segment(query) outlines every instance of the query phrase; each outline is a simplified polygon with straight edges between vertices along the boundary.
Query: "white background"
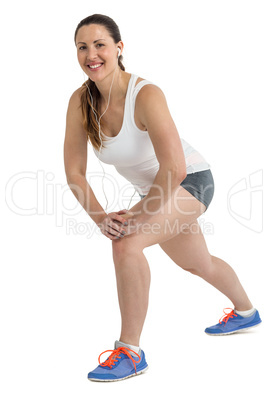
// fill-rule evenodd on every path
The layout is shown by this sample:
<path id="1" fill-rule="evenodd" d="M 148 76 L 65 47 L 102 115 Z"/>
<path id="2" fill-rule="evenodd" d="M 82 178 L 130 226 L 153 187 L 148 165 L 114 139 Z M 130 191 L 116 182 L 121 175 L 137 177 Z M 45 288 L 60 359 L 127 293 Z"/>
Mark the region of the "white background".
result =
<path id="1" fill-rule="evenodd" d="M 122 0 L 94 2 L 86 1 L 47 1 L 42 3 L 24 0 L 11 2 L 1 10 L 1 186 L 3 190 L 1 200 L 2 252 L 0 301 L 1 309 L 1 400 L 6 402 L 22 400 L 33 401 L 119 401 L 152 400 L 157 397 L 167 400 L 194 401 L 267 400 L 267 257 L 267 222 L 263 206 L 267 203 L 267 112 L 268 108 L 267 1 L 244 1 L 137 1 L 129 3 Z M 94 13 L 109 15 L 118 24 L 125 47 L 123 54 L 126 71 L 150 80 L 163 89 L 180 135 L 201 153 L 211 165 L 215 183 L 215 195 L 209 209 L 200 219 L 203 228 L 213 227 L 213 233 L 205 233 L 210 253 L 227 261 L 234 268 L 254 305 L 259 309 L 263 324 L 251 332 L 225 337 L 210 337 L 204 334 L 204 328 L 217 323 L 224 307 L 233 307 L 228 299 L 202 280 L 187 273 L 174 264 L 158 245 L 145 249 L 152 275 L 149 309 L 141 340 L 150 368 L 145 375 L 115 383 L 103 384 L 88 382 L 87 373 L 96 367 L 98 355 L 104 350 L 113 348 L 114 340 L 119 338 L 120 320 L 110 240 L 94 231 L 93 222 L 77 203 L 66 183 L 63 158 L 66 110 L 70 96 L 83 82 L 83 75 L 77 61 L 73 37 L 75 29 L 80 20 Z M 88 175 L 103 171 L 89 145 Z M 105 180 L 111 212 L 127 207 L 119 197 L 112 206 L 114 194 Z M 113 168 L 105 165 L 106 174 L 113 176 L 121 188 L 127 183 Z M 105 202 L 100 179 L 94 183 L 93 190 L 104 207 Z M 140 200 L 135 196 L 131 205 Z"/>

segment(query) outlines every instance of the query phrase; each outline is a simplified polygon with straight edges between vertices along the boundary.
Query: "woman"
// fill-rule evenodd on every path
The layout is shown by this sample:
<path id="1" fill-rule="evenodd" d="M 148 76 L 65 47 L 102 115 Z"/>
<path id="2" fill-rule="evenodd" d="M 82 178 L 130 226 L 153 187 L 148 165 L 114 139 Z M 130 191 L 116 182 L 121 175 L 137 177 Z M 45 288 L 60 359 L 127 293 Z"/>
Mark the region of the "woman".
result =
<path id="1" fill-rule="evenodd" d="M 148 366 L 139 342 L 148 307 L 150 276 L 149 266 L 142 250 L 157 243 L 178 266 L 204 279 L 229 298 L 235 307 L 216 325 L 208 328 L 204 331 L 213 336 L 233 333 L 261 324 L 258 311 L 254 308 L 232 268 L 224 261 L 209 254 L 205 240 L 196 219 L 206 211 L 213 197 L 214 183 L 209 165 L 199 153 L 180 137 L 171 116 L 162 90 L 151 82 L 126 72 L 122 62 L 123 45 L 118 27 L 112 19 L 103 15 L 95 14 L 79 22 L 75 32 L 75 40 L 79 64 L 88 77 L 87 81 L 71 95 L 68 108 L 64 150 L 66 177 L 69 185 L 76 197 L 104 235 L 112 241 L 113 254 L 122 324 L 120 337 L 107 360 L 96 368 L 87 375 L 90 380 L 103 381 L 114 381 L 144 372 Z M 142 199 L 130 209 L 107 214 L 97 200 L 85 177 L 87 162 L 87 140 L 91 143 L 96 154 L 101 161 L 115 166 L 119 173 L 131 182 Z"/>

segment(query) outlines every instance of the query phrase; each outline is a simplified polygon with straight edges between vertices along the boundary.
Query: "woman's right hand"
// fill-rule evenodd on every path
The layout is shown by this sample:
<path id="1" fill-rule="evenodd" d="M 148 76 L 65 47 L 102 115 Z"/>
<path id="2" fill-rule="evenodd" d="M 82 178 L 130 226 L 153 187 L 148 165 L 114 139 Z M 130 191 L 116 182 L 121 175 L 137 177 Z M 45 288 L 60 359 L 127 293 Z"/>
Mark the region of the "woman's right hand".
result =
<path id="1" fill-rule="evenodd" d="M 118 213 L 114 212 L 107 214 L 105 218 L 98 225 L 98 226 L 103 234 L 107 237 L 112 240 L 118 239 L 123 237 L 126 232 L 124 229 L 128 224 L 127 219 L 126 219 L 122 216 L 122 212 L 126 211 L 127 210 L 123 210 Z"/>

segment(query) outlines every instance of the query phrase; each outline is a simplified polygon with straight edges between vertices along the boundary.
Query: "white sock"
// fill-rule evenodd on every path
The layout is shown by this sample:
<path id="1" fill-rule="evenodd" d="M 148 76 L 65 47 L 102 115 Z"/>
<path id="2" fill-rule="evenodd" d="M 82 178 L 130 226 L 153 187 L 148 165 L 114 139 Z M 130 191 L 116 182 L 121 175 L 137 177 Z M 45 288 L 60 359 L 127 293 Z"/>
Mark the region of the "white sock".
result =
<path id="1" fill-rule="evenodd" d="M 135 346 L 121 342 L 116 340 L 115 343 L 114 349 L 116 349 L 120 347 L 126 347 L 132 350 L 140 355 L 141 355 L 141 350 L 139 346 Z M 128 352 L 132 355 L 137 358 L 137 357 L 134 353 Z"/>
<path id="2" fill-rule="evenodd" d="M 243 317 L 249 317 L 253 315 L 255 313 L 256 309 L 253 307 L 252 309 L 245 311 L 239 311 L 235 310 L 233 311 Z"/>

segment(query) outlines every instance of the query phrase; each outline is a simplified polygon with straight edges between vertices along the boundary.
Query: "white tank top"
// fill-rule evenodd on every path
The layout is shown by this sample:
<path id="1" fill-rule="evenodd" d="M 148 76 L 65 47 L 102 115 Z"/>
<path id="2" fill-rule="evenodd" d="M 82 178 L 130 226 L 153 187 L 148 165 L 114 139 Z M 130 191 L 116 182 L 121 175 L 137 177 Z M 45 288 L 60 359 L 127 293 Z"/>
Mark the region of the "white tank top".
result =
<path id="1" fill-rule="evenodd" d="M 119 174 L 126 178 L 134 187 L 140 195 L 147 195 L 158 171 L 159 165 L 148 131 L 142 131 L 136 125 L 134 120 L 135 102 L 137 94 L 144 85 L 153 83 L 147 80 L 142 80 L 135 86 L 138 76 L 132 73 L 129 82 L 125 101 L 123 123 L 120 131 L 116 137 L 109 137 L 102 133 L 105 138 L 104 144 L 106 148 L 102 148 L 100 154 L 93 148 L 96 155 L 103 163 L 114 165 Z M 210 165 L 205 160 L 194 148 L 181 138 L 187 169 L 187 174 L 210 169 Z"/>

